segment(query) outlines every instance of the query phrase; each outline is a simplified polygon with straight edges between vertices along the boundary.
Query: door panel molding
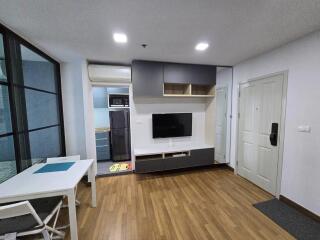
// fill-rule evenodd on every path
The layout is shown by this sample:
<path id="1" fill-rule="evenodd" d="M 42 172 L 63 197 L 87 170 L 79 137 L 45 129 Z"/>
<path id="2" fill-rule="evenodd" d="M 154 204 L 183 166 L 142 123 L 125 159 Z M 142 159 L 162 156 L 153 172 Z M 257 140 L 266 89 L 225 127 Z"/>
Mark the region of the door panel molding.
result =
<path id="1" fill-rule="evenodd" d="M 239 167 L 238 163 L 239 159 L 239 153 L 240 155 L 239 149 L 240 137 L 242 137 L 240 131 L 240 122 L 239 118 L 240 114 L 240 86 L 248 86 L 253 85 L 257 82 L 267 78 L 276 77 L 274 76 L 282 75 L 282 97 L 281 99 L 282 103 L 280 123 L 278 142 L 279 147 L 278 150 L 278 163 L 276 181 L 276 190 L 275 195 L 278 199 L 280 197 L 283 162 L 284 141 L 285 137 L 285 128 L 286 110 L 287 98 L 288 76 L 289 70 L 285 70 L 283 71 L 277 72 L 249 79 L 249 80 L 238 83 L 238 99 L 237 104 L 238 110 L 236 122 L 236 134 L 237 132 L 236 141 L 236 147 L 235 151 L 236 161 L 235 168 L 234 170 L 235 174 L 239 174 Z"/>

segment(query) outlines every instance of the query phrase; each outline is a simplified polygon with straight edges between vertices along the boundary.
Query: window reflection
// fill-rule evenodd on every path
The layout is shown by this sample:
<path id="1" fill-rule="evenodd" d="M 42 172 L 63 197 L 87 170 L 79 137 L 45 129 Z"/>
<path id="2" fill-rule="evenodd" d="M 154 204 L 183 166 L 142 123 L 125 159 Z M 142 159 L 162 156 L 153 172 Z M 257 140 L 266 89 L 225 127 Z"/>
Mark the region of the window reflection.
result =
<path id="1" fill-rule="evenodd" d="M 0 84 L 0 135 L 10 133 L 12 132 L 11 119 L 10 107 L 9 102 L 8 87 Z"/>
<path id="2" fill-rule="evenodd" d="M 10 136 L 6 137 L 1 137 L 0 140 L 0 183 L 15 175 L 17 173 L 16 166 L 15 155 L 14 151 L 13 136 Z"/>

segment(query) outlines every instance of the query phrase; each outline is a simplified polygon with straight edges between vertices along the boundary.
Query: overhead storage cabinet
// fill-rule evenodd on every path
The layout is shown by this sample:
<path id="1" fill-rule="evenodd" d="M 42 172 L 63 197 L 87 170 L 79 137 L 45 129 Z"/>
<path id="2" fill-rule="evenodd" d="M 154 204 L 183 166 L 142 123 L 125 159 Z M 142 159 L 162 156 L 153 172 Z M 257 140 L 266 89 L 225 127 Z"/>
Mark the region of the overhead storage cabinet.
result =
<path id="1" fill-rule="evenodd" d="M 150 61 L 134 60 L 132 63 L 132 72 L 133 94 L 134 97 L 163 97 L 161 96 L 170 97 L 214 97 L 214 87 L 216 83 L 216 66 L 191 64 L 154 62 Z"/>
<path id="2" fill-rule="evenodd" d="M 136 60 L 132 62 L 132 74 L 133 96 L 136 97 L 163 97 L 163 64 L 158 62 L 144 61 Z"/>

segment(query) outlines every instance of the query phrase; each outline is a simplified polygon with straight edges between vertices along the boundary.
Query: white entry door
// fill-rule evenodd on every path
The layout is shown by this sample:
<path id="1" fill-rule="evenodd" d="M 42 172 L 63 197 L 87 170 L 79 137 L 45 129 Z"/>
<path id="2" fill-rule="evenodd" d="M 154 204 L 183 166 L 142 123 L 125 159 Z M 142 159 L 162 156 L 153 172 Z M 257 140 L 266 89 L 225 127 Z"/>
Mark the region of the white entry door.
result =
<path id="1" fill-rule="evenodd" d="M 279 74 L 259 80 L 246 83 L 240 84 L 239 127 L 238 150 L 238 173 L 260 187 L 274 195 L 276 194 L 277 184 L 277 178 L 279 158 L 279 141 L 281 125 L 282 103 L 283 86 L 284 78 L 283 74 Z"/>
<path id="2" fill-rule="evenodd" d="M 227 132 L 227 89 L 228 88 L 224 87 L 222 88 L 216 89 L 216 120 L 215 141 L 215 160 L 220 163 L 225 163 L 226 161 L 226 146 L 227 136 L 226 138 Z"/>

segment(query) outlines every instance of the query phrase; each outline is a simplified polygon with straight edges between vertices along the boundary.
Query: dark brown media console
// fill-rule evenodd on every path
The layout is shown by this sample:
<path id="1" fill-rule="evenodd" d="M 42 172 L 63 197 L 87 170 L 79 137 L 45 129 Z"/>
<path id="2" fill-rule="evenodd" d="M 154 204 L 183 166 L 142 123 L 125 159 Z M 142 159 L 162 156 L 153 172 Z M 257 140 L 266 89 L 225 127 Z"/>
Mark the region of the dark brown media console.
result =
<path id="1" fill-rule="evenodd" d="M 193 167 L 214 165 L 214 148 L 205 148 L 203 149 L 198 149 L 186 151 L 168 152 L 158 153 L 154 154 L 140 155 L 136 156 L 135 167 L 135 173 L 146 173 L 162 171 L 178 169 Z"/>

